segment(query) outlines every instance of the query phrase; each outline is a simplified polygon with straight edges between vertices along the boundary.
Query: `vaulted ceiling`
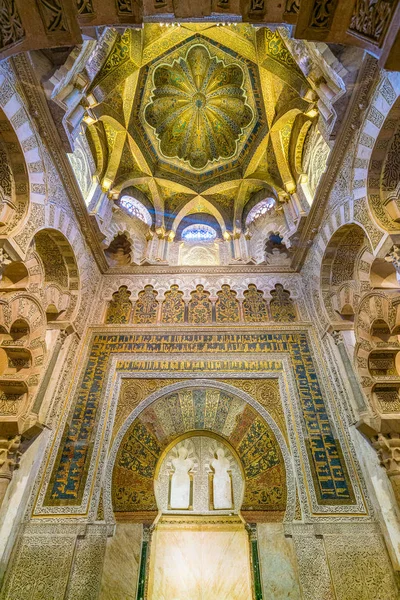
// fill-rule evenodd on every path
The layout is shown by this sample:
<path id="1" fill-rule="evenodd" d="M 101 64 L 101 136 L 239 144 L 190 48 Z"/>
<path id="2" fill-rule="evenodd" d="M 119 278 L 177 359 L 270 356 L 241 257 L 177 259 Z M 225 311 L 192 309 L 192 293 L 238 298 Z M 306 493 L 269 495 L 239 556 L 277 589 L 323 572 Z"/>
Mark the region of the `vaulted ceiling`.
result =
<path id="1" fill-rule="evenodd" d="M 318 118 L 317 95 L 298 66 L 285 41 L 286 30 L 258 29 L 246 23 L 223 27 L 212 24 L 185 24 L 168 27 L 157 24 L 145 24 L 142 29 L 128 29 L 117 34 L 115 30 L 86 69 L 91 69 L 96 61 L 96 74 L 86 92 L 86 135 L 97 165 L 97 175 L 104 190 L 116 199 L 127 187 L 135 188 L 149 200 L 157 213 L 176 214 L 188 203 L 192 203 L 194 212 L 210 212 L 208 205 L 214 205 L 230 223 L 237 222 L 248 199 L 262 190 L 282 201 L 294 191 L 302 170 L 301 158 L 306 134 Z"/>

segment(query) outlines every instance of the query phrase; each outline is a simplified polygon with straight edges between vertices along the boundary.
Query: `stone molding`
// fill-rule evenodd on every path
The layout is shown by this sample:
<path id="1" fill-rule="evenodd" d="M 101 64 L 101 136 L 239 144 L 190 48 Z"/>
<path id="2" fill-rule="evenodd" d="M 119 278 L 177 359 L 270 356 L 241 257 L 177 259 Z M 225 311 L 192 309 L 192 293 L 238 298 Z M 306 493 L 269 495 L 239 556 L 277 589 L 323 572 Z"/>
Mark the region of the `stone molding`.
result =
<path id="1" fill-rule="evenodd" d="M 28 57 L 23 53 L 12 59 L 12 64 L 16 72 L 31 114 L 35 116 L 39 130 L 54 160 L 64 187 L 69 192 L 72 205 L 82 232 L 88 243 L 88 246 L 92 251 L 99 268 L 103 272 L 107 270 L 108 266 L 86 206 L 71 166 L 67 158 L 57 130 L 50 112 L 40 84 L 36 78 Z"/>
<path id="2" fill-rule="evenodd" d="M 304 263 L 309 245 L 318 232 L 323 219 L 332 189 L 342 165 L 344 154 L 352 138 L 358 129 L 368 100 L 374 88 L 380 72 L 376 58 L 366 55 L 359 71 L 358 79 L 359 85 L 356 85 L 355 90 L 352 96 L 341 127 L 330 155 L 326 171 L 322 176 L 309 214 L 304 227 L 296 243 L 296 249 L 292 262 L 292 268 L 298 270 Z"/>

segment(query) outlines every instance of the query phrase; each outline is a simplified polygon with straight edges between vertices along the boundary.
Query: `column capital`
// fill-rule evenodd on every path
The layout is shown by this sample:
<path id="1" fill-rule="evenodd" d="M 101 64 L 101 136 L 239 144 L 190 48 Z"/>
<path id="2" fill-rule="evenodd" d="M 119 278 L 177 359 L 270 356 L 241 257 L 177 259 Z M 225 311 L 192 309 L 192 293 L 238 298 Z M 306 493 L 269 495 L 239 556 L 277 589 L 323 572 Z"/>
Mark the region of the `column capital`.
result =
<path id="1" fill-rule="evenodd" d="M 21 435 L 17 435 L 6 438 L 0 438 L 0 479 L 6 479 L 11 480 L 13 472 L 18 466 L 19 460 L 21 453 L 19 449 L 21 442 Z"/>
<path id="2" fill-rule="evenodd" d="M 335 344 L 336 345 L 343 344 L 344 342 L 343 334 L 342 331 L 338 330 L 333 330 L 331 333 L 331 335 Z"/>
<path id="3" fill-rule="evenodd" d="M 400 277 L 400 246 L 396 244 L 394 244 L 388 253 L 385 257 L 385 261 L 392 263 L 397 273 L 398 277 Z"/>
<path id="4" fill-rule="evenodd" d="M 400 433 L 394 432 L 389 433 L 379 433 L 373 442 L 373 446 L 377 452 L 382 466 L 384 466 L 389 477 L 396 475 L 400 475 Z"/>

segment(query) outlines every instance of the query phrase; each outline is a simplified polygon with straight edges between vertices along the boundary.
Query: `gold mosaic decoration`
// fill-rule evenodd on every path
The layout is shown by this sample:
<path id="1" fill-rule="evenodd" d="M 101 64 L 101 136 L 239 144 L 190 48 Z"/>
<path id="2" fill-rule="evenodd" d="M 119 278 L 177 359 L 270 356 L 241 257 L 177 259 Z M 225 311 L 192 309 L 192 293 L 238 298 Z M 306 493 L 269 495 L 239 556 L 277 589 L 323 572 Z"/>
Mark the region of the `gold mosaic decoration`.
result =
<path id="1" fill-rule="evenodd" d="M 191 46 L 185 58 L 181 58 L 170 65 L 162 64 L 156 68 L 153 76 L 154 86 L 151 103 L 145 108 L 145 120 L 155 130 L 161 153 L 168 158 L 178 157 L 195 169 L 202 169 L 211 162 L 232 157 L 236 153 L 237 142 L 243 131 L 253 120 L 253 112 L 246 102 L 246 95 L 243 88 L 244 78 L 242 68 L 236 64 L 227 65 L 215 56 L 211 56 L 209 50 L 203 45 Z"/>
<path id="2" fill-rule="evenodd" d="M 155 401 L 142 412 L 129 428 L 121 443 L 116 459 L 113 475 L 112 497 L 115 512 L 156 511 L 157 507 L 154 491 L 154 481 L 157 464 L 168 445 L 181 435 L 191 431 L 208 431 L 216 433 L 228 441 L 235 449 L 241 461 L 245 477 L 245 489 L 242 510 L 271 512 L 282 517 L 286 508 L 286 477 L 283 457 L 273 432 L 256 410 L 240 398 L 219 389 L 215 388 L 186 388 L 171 393 Z M 277 381 L 268 381 L 269 395 L 280 400 Z M 138 394 L 133 399 L 137 404 Z M 266 382 L 260 381 L 260 388 Z M 150 380 L 145 380 L 146 387 Z M 160 387 L 156 382 L 153 387 Z M 138 387 L 138 381 L 133 386 Z"/>

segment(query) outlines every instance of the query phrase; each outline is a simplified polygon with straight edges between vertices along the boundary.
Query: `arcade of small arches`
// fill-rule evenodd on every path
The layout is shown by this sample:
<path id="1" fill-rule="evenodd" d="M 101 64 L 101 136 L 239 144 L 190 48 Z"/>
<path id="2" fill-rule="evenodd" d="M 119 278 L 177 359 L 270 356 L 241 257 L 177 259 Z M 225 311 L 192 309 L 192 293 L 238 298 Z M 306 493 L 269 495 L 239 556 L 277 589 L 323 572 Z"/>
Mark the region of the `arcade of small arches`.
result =
<path id="1" fill-rule="evenodd" d="M 279 283 L 271 290 L 269 301 L 264 296 L 263 291 L 259 290 L 255 284 L 250 284 L 240 295 L 227 284 L 223 284 L 214 296 L 199 283 L 194 290 L 183 293 L 177 284 L 173 284 L 164 294 L 163 299 L 158 300 L 158 293 L 152 285 L 147 285 L 143 290 L 138 292 L 137 299 L 134 303 L 130 300 L 131 293 L 126 286 L 121 286 L 118 291 L 113 294 L 112 299 L 108 304 L 105 317 L 105 324 L 163 324 L 186 323 L 202 325 L 209 323 L 232 323 L 247 322 L 251 323 L 276 322 L 293 322 L 297 320 L 297 313 L 295 304 L 290 296 L 290 292 Z"/>

